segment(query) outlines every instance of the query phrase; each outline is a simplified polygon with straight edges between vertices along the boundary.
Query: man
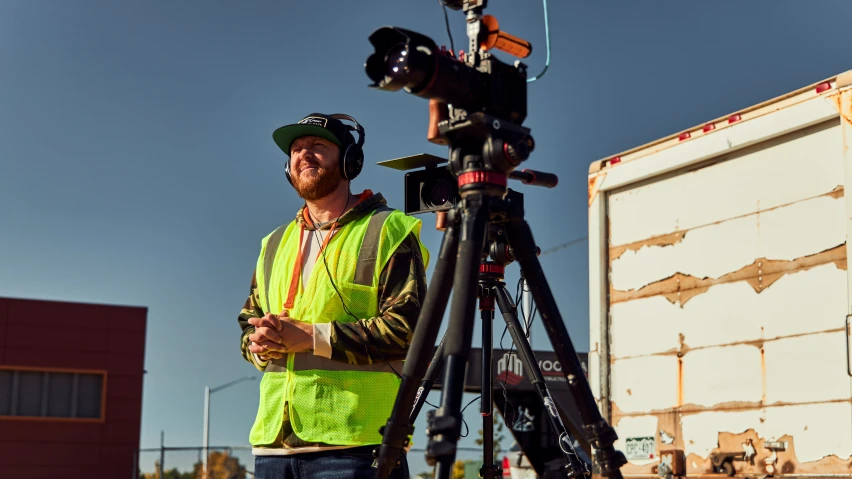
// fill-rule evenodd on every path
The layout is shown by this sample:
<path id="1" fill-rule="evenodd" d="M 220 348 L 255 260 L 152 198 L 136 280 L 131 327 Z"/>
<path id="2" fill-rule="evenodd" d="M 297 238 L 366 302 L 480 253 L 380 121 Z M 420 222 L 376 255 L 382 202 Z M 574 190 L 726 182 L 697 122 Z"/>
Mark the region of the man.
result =
<path id="1" fill-rule="evenodd" d="M 372 451 L 383 440 L 379 430 L 389 418 L 399 385 L 402 366 L 426 290 L 425 268 L 430 256 L 420 240 L 420 221 L 388 207 L 382 195 L 368 190 L 356 195 L 350 192 L 350 182 L 360 171 L 363 160 L 363 129 L 351 116 L 312 114 L 293 125 L 281 127 L 272 134 L 275 142 L 290 158 L 285 166 L 288 179 L 304 202 L 293 221 L 276 229 L 262 240 L 250 294 L 239 316 L 242 356 L 263 372 L 257 416 L 250 433 L 257 479 L 375 477 Z M 404 452 L 391 478 L 410 477 Z M 341 121 L 342 116 L 358 125 L 355 129 Z M 351 131 L 359 132 L 357 144 Z"/>

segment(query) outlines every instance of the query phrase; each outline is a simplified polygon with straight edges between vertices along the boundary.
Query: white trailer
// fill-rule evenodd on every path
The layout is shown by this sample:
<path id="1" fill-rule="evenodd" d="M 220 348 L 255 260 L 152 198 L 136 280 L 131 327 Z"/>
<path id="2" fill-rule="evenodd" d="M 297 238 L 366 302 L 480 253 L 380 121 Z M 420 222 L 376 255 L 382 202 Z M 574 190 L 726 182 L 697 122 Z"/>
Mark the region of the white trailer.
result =
<path id="1" fill-rule="evenodd" d="M 729 475 L 733 476 L 852 477 L 852 384 L 849 348 L 852 288 L 847 265 L 852 201 L 844 194 L 852 179 L 852 76 L 851 71 L 592 164 L 589 171 L 590 349 L 588 360 L 590 383 L 604 417 L 613 425 L 619 437 L 616 447 L 627 455 L 624 477 Z"/>

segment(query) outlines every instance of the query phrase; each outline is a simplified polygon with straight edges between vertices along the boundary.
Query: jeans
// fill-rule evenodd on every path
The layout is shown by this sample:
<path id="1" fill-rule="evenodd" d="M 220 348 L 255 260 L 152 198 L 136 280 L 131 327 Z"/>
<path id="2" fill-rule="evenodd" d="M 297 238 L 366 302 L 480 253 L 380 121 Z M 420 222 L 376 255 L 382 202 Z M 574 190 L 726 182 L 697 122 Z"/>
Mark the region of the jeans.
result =
<path id="1" fill-rule="evenodd" d="M 255 479 L 374 479 L 377 470 L 371 467 L 374 459 L 372 452 L 377 446 L 362 446 L 353 448 L 312 453 L 285 455 L 255 456 Z M 393 470 L 388 479 L 410 479 L 406 455 L 403 450 L 400 455 L 400 465 Z"/>

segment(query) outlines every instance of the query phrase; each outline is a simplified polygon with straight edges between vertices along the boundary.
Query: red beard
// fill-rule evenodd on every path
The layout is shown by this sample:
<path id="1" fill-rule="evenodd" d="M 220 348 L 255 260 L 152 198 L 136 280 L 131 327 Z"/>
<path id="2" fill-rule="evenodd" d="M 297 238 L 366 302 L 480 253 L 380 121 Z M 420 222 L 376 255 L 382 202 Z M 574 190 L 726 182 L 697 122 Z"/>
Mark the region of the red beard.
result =
<path id="1" fill-rule="evenodd" d="M 301 178 L 301 172 L 293 176 L 293 185 L 300 197 L 309 201 L 315 201 L 331 194 L 338 188 L 342 179 L 339 170 L 339 165 L 335 162 L 333 167 L 329 169 L 325 168 L 317 168 L 310 177 L 305 178 Z"/>

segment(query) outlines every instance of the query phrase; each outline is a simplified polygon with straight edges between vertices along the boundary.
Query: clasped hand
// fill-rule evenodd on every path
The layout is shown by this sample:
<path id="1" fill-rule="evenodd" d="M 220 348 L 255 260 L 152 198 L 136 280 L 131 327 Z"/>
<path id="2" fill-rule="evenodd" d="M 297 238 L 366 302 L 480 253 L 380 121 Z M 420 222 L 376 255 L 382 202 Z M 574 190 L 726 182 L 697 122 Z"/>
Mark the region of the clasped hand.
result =
<path id="1" fill-rule="evenodd" d="M 287 353 L 298 353 L 313 349 L 313 330 L 312 325 L 290 318 L 285 310 L 281 315 L 267 314 L 261 318 L 249 318 L 248 323 L 255 327 L 255 332 L 247 336 L 250 342 L 249 351 L 256 354 L 264 361 L 283 358 Z"/>

